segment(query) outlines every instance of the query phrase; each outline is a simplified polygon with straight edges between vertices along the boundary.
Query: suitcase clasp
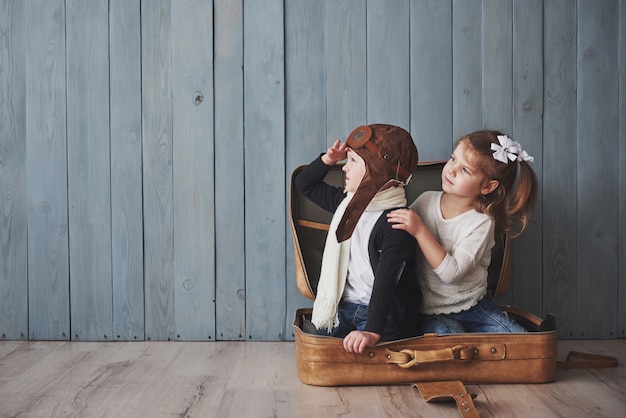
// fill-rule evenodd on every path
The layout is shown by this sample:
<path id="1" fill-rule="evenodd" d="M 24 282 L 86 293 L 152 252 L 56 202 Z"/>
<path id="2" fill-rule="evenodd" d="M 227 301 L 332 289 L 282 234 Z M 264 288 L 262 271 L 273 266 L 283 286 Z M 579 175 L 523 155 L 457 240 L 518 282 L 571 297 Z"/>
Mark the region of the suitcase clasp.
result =
<path id="1" fill-rule="evenodd" d="M 391 350 L 386 349 L 391 356 L 388 362 L 397 364 L 400 368 L 410 368 L 422 364 L 459 360 L 461 351 L 468 348 L 466 345 L 457 345 L 449 348 L 430 350 L 418 350 L 404 349 L 399 352 L 394 352 Z"/>

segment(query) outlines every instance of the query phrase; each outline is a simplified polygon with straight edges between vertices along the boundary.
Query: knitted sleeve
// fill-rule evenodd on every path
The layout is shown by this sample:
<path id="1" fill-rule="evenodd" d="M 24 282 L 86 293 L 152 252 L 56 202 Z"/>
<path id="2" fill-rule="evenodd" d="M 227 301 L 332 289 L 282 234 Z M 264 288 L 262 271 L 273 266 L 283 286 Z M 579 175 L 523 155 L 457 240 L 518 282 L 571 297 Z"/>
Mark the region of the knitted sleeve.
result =
<path id="1" fill-rule="evenodd" d="M 489 218 L 485 218 L 481 221 L 477 222 L 468 222 L 467 224 L 458 226 L 471 228 L 464 231 L 459 235 L 461 239 L 457 241 L 455 246 L 449 250 L 442 262 L 434 271 L 443 283 L 449 284 L 454 283 L 462 279 L 484 264 L 485 256 L 490 254 L 490 251 L 494 244 L 494 224 Z M 489 263 L 487 260 L 487 267 Z"/>

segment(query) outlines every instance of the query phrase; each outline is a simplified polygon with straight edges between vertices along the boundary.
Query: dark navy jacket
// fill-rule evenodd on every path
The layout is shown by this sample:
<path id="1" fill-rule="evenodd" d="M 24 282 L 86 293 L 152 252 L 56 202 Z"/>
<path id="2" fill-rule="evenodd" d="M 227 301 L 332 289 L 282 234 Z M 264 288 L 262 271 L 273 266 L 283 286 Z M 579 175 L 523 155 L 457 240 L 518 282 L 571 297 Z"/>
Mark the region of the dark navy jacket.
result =
<path id="1" fill-rule="evenodd" d="M 391 210 L 386 210 L 376 222 L 371 233 L 368 246 L 371 266 L 374 273 L 374 281 L 365 330 L 382 335 L 390 315 L 402 331 L 400 337 L 415 336 L 421 300 L 421 294 L 416 274 L 416 240 L 405 231 L 392 228 L 385 215 Z M 331 167 L 326 165 L 319 156 L 296 177 L 296 186 L 300 192 L 323 209 L 333 213 L 346 196 L 343 188 L 332 186 L 323 181 Z"/>

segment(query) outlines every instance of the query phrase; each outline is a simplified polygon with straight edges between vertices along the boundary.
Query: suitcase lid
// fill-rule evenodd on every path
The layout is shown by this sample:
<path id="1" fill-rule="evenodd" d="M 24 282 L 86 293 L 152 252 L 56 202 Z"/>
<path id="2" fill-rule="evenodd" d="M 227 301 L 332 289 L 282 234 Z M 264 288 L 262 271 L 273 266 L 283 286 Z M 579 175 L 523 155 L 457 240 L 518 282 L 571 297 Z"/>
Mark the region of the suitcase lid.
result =
<path id="1" fill-rule="evenodd" d="M 295 258 L 296 282 L 298 290 L 307 298 L 314 300 L 320 273 L 322 256 L 332 214 L 322 209 L 302 195 L 295 186 L 295 178 L 305 166 L 300 166 L 292 172 L 289 200 L 289 218 L 293 239 Z M 488 271 L 488 288 L 496 297 L 504 294 L 510 288 L 510 237 L 508 233 L 503 236 L 496 238 L 496 243 L 492 251 L 492 259 Z M 409 205 L 423 192 L 429 190 L 441 190 L 441 172 L 446 161 L 421 162 L 414 173 L 412 180 L 406 188 L 407 201 Z M 324 181 L 342 188 L 344 181 L 344 175 L 340 164 L 332 167 Z"/>

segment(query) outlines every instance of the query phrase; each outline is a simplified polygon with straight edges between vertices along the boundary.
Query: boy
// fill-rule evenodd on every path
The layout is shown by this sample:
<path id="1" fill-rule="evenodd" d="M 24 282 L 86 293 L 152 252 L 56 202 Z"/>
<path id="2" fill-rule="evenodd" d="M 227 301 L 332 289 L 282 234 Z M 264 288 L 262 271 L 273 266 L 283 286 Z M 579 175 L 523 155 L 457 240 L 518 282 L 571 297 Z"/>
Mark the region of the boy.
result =
<path id="1" fill-rule="evenodd" d="M 357 127 L 343 144 L 338 140 L 324 153 L 303 170 L 296 179 L 296 187 L 309 199 L 324 209 L 334 213 L 325 245 L 317 294 L 313 309 L 312 321 L 319 333 L 344 338 L 343 345 L 348 353 L 362 353 L 365 348 L 380 342 L 415 335 L 421 295 L 417 281 L 415 261 L 416 242 L 407 232 L 392 228 L 385 216 L 391 209 L 407 207 L 404 187 L 417 167 L 418 153 L 411 137 L 404 129 L 392 125 L 377 124 Z M 334 187 L 322 181 L 331 167 L 345 158 L 345 188 Z"/>

